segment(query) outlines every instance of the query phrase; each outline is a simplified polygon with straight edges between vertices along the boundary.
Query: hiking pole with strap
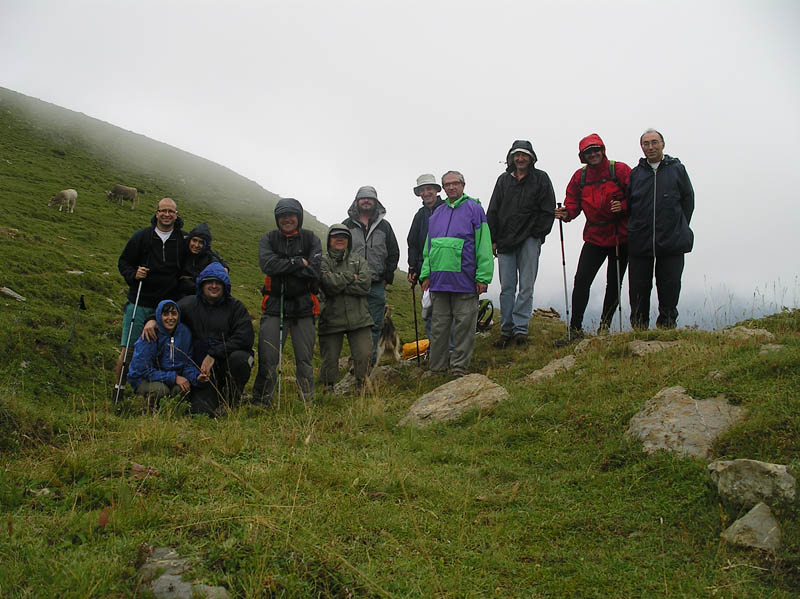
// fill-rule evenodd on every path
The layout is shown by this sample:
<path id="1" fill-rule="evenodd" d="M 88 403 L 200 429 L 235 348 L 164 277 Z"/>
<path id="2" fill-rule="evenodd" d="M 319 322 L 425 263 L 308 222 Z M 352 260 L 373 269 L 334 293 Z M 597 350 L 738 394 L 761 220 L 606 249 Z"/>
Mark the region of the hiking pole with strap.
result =
<path id="1" fill-rule="evenodd" d="M 132 314 L 131 321 L 127 336 L 122 365 L 120 372 L 120 376 L 116 387 L 116 391 L 114 395 L 114 401 L 115 405 L 119 401 L 119 397 L 122 390 L 122 381 L 124 377 L 126 368 L 126 364 L 128 352 L 131 342 L 130 338 L 135 321 L 135 320 L 143 279 L 139 279 L 139 283 L 136 296 Z"/>
<path id="2" fill-rule="evenodd" d="M 279 321 L 279 357 L 277 377 L 277 394 L 278 396 L 277 407 L 280 411 L 281 391 L 282 360 L 283 337 L 284 325 L 284 296 L 283 281 L 282 281 L 280 298 Z"/>
<path id="3" fill-rule="evenodd" d="M 420 352 L 419 346 L 418 325 L 415 290 L 416 281 L 411 287 L 414 322 L 415 333 L 416 351 L 416 359 L 418 367 L 422 366 L 421 365 Z"/>
<path id="4" fill-rule="evenodd" d="M 562 261 L 563 279 L 564 283 L 565 305 L 567 329 L 567 338 L 568 342 L 571 341 L 571 329 L 569 319 L 569 310 L 566 268 L 563 232 L 563 221 L 559 220 L 559 225 Z M 557 205 L 560 210 L 562 204 L 559 202 Z"/>
<path id="5" fill-rule="evenodd" d="M 61 357 L 59 371 L 59 375 L 62 372 L 64 364 L 74 332 L 76 326 L 78 315 L 81 310 L 87 310 L 84 300 L 84 294 L 81 294 L 75 314 L 70 332 Z"/>

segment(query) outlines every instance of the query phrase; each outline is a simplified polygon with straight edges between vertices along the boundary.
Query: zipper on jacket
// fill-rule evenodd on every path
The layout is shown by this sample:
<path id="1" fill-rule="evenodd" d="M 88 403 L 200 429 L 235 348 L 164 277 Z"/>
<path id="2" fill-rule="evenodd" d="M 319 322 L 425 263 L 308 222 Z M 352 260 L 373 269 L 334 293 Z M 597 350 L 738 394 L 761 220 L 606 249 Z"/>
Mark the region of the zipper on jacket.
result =
<path id="1" fill-rule="evenodd" d="M 653 251 L 653 255 L 654 261 L 656 256 L 656 213 L 657 191 L 657 169 L 653 170 L 654 177 L 654 181 L 653 185 L 654 189 L 653 206 L 653 239 L 652 243 Z"/>
<path id="2" fill-rule="evenodd" d="M 171 336 L 170 338 L 169 351 L 170 359 L 172 363 L 173 365 L 175 361 L 174 356 L 174 336 Z"/>

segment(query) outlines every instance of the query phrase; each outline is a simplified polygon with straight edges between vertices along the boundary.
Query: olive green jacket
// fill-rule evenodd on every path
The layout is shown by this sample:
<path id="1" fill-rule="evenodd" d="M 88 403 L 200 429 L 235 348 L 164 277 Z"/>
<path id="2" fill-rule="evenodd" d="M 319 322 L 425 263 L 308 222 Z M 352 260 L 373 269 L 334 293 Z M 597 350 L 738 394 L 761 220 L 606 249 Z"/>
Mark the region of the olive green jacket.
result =
<path id="1" fill-rule="evenodd" d="M 322 335 L 352 331 L 360 328 L 373 326 L 373 321 L 368 309 L 367 297 L 371 286 L 371 272 L 365 259 L 347 249 L 341 259 L 337 260 L 330 255 L 330 251 L 322 256 L 321 273 L 321 288 L 324 294 L 324 303 L 320 316 L 318 334 Z"/>

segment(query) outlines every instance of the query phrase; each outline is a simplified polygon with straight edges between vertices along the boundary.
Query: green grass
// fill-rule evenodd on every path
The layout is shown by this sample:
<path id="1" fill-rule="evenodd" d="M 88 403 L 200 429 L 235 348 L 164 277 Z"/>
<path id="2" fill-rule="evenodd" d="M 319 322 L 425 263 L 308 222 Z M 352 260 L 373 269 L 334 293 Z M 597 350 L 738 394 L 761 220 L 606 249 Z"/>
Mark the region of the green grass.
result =
<path id="1" fill-rule="evenodd" d="M 272 224 L 269 194 L 225 192 L 254 185 L 200 161 L 93 122 L 26 102 L 6 91 L 0 97 L 0 227 L 18 229 L 15 235 L 0 233 L 0 282 L 28 298 L 24 303 L 0 296 L 0 502 L 3 518 L 0 540 L 0 597 L 132 597 L 138 594 L 142 544 L 171 546 L 194 561 L 196 580 L 226 586 L 234 597 L 684 597 L 789 598 L 800 594 L 800 535 L 797 504 L 776 510 L 783 529 L 783 548 L 772 556 L 726 546 L 719 533 L 741 514 L 718 498 L 700 461 L 662 453 L 649 457 L 622 436 L 630 417 L 662 387 L 680 384 L 699 400 L 721 394 L 748 409 L 748 418 L 714 445 L 715 458 L 750 458 L 787 464 L 796 477 L 800 471 L 800 311 L 786 311 L 754 323 L 773 332 L 784 350 L 758 356 L 759 342 L 728 341 L 718 334 L 700 331 L 647 332 L 637 338 L 684 341 L 681 347 L 637 359 L 626 347 L 635 334 L 616 336 L 579 356 L 577 368 L 532 387 L 523 377 L 568 352 L 551 348 L 564 324 L 535 319 L 529 348 L 493 351 L 490 337 L 478 339 L 473 367 L 507 388 L 512 396 L 491 411 L 420 431 L 395 426 L 416 398 L 445 379 L 419 377 L 414 364 L 398 370 L 375 394 L 362 398 L 325 396 L 324 403 L 308 407 L 295 402 L 292 384 L 286 384 L 280 411 L 245 406 L 218 420 L 188 416 L 184 405 L 168 400 L 152 415 L 130 400 L 118 411 L 108 402 L 125 290 L 115 262 L 130 233 L 148 222 L 151 204 L 162 195 L 174 196 L 188 225 L 208 220 L 218 249 L 231 264 L 234 292 L 257 317 L 261 276 L 255 260 L 258 239 Z M 116 181 L 146 188 L 145 201 L 135 212 L 106 203 L 101 191 Z M 389 294 L 402 338 L 414 338 L 409 294 L 404 284 Z M 52 192 L 73 185 L 80 192 L 76 212 L 66 216 L 45 207 Z M 79 313 L 73 340 L 64 350 L 81 293 L 90 309 Z M 148 477 L 137 478 L 132 462 L 155 469 Z M 129 158 L 121 149 L 130 141 L 135 150 Z M 112 149 L 98 140 L 117 139 Z M 293 373 L 289 355 L 284 372 Z M 109 523 L 99 526 L 104 509 Z"/>

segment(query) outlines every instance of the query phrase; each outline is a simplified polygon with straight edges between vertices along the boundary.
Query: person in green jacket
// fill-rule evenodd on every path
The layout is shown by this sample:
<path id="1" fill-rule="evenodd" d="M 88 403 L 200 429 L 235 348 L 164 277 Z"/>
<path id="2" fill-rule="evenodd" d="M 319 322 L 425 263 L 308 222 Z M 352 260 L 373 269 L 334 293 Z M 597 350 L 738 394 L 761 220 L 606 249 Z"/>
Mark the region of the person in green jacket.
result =
<path id="1" fill-rule="evenodd" d="M 369 311 L 368 298 L 371 286 L 371 272 L 365 258 L 352 252 L 352 234 L 344 224 L 334 224 L 329 229 L 327 241 L 327 253 L 322 257 L 321 272 L 321 288 L 324 294 L 324 305 L 321 312 L 318 330 L 320 351 L 322 359 L 320 370 L 320 381 L 324 388 L 331 390 L 338 377 L 338 362 L 345 334 L 347 334 L 353 360 L 357 388 L 360 392 L 364 387 L 372 351 L 371 327 L 374 323 Z"/>

